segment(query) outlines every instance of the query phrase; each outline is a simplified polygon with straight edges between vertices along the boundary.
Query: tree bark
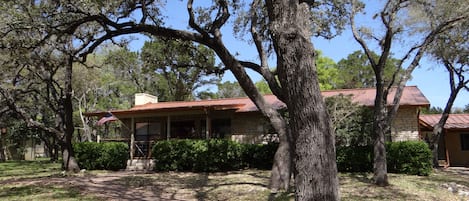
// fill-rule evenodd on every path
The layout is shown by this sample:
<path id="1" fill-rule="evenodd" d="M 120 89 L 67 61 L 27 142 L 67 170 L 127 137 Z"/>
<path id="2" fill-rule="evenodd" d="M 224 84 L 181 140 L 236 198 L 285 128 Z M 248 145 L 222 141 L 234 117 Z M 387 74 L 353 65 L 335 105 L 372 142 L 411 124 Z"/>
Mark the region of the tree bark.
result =
<path id="1" fill-rule="evenodd" d="M 451 112 L 452 107 L 459 91 L 464 87 L 463 82 L 460 81 L 458 85 L 456 87 L 453 80 L 451 77 L 451 91 L 445 107 L 438 123 L 434 126 L 433 130 L 432 134 L 433 133 L 432 137 L 430 141 L 430 147 L 432 151 L 433 155 L 433 166 L 436 168 L 440 167 L 439 166 L 438 160 L 439 156 L 438 155 L 439 143 L 443 134 L 444 126 Z"/>
<path id="2" fill-rule="evenodd" d="M 0 162 L 4 162 L 6 161 L 4 147 L 4 137 L 6 137 L 6 134 L 4 134 L 0 133 Z"/>
<path id="3" fill-rule="evenodd" d="M 288 190 L 289 188 L 292 171 L 292 153 L 291 148 L 286 135 L 279 135 L 279 146 L 274 156 L 274 161 L 273 166 L 271 172 L 271 177 L 269 186 L 272 193 L 276 193 L 279 190 Z"/>
<path id="4" fill-rule="evenodd" d="M 72 145 L 73 131 L 74 133 L 73 119 L 72 90 L 72 77 L 73 57 L 69 55 L 68 61 L 66 65 L 65 76 L 65 96 L 63 100 L 64 116 L 63 120 L 65 140 L 62 144 L 62 149 L 63 161 L 64 169 L 68 171 L 78 172 L 80 169 L 75 159 Z"/>
<path id="5" fill-rule="evenodd" d="M 385 186 L 389 185 L 387 174 L 387 162 L 386 155 L 385 138 L 390 128 L 387 120 L 388 120 L 387 116 L 388 114 L 386 106 L 388 91 L 384 89 L 384 86 L 382 78 L 382 71 L 377 70 L 375 73 L 376 75 L 376 90 L 374 110 L 373 133 L 374 134 L 373 149 L 374 156 L 373 163 L 373 174 L 374 183 L 379 186 Z"/>
<path id="6" fill-rule="evenodd" d="M 279 75 L 279 79 L 286 95 L 288 109 L 290 116 L 290 132 L 293 137 L 293 146 L 295 161 L 295 174 L 296 200 L 339 200 L 337 172 L 335 153 L 335 137 L 330 126 L 330 122 L 325 105 L 320 92 L 317 73 L 314 58 L 314 49 L 310 39 L 311 38 L 309 4 L 296 1 L 275 1 L 268 0 L 266 4 L 268 9 L 271 34 L 277 57 L 277 68 Z"/>

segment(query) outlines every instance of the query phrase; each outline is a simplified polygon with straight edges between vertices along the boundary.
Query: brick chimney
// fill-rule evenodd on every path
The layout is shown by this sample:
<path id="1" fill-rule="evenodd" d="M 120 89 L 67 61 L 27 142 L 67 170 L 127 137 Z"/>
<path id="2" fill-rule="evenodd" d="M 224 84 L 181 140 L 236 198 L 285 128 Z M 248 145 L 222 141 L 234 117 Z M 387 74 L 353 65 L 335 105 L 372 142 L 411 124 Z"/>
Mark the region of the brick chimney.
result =
<path id="1" fill-rule="evenodd" d="M 136 93 L 135 96 L 135 106 L 142 105 L 149 103 L 156 103 L 158 102 L 158 98 L 159 97 L 144 93 Z"/>

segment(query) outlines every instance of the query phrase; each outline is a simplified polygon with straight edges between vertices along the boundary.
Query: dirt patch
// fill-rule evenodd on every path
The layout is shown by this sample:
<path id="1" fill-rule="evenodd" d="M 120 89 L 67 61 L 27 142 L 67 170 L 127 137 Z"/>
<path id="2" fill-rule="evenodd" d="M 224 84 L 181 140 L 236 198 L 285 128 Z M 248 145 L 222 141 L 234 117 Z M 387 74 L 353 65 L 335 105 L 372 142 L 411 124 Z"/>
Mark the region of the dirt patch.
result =
<path id="1" fill-rule="evenodd" d="M 123 171 L 121 172 L 93 173 L 84 173 L 68 175 L 57 174 L 46 178 L 31 178 L 16 180 L 2 181 L 1 183 L 8 182 L 8 185 L 29 185 L 52 186 L 77 190 L 84 195 L 91 195 L 101 200 L 231 200 L 245 196 L 247 198 L 243 200 L 256 200 L 256 197 L 265 196 L 269 191 L 265 185 L 268 179 L 268 175 L 249 175 L 249 173 L 231 173 L 229 178 L 222 174 L 192 173 L 157 173 L 127 172 Z M 249 176 L 249 182 L 241 180 Z M 219 194 L 218 191 L 223 191 L 223 194 Z"/>

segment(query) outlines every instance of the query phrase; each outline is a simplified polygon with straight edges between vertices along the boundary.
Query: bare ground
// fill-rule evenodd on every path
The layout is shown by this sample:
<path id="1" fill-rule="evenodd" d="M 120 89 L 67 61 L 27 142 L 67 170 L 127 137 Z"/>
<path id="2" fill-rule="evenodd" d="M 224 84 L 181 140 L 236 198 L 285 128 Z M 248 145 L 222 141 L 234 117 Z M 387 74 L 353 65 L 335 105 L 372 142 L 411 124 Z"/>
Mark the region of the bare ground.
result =
<path id="1" fill-rule="evenodd" d="M 183 173 L 179 172 L 159 173 L 129 172 L 120 171 L 116 172 L 94 173 L 93 174 L 85 173 L 70 175 L 63 175 L 59 174 L 47 177 L 15 179 L 11 179 L 0 181 L 0 185 L 7 184 L 11 186 L 30 186 L 34 185 L 76 189 L 83 195 L 90 195 L 100 200 L 258 200 L 264 198 L 268 195 L 269 191 L 266 184 L 268 180 L 268 176 L 266 172 L 250 171 L 223 173 Z"/>
<path id="2" fill-rule="evenodd" d="M 269 196 L 268 183 L 270 171 L 244 170 L 224 173 L 198 173 L 176 172 L 153 173 L 121 171 L 117 172 L 111 172 L 95 171 L 69 175 L 59 174 L 38 177 L 0 180 L 0 186 L 4 185 L 20 187 L 25 186 L 39 186 L 43 188 L 61 188 L 75 191 L 79 194 L 88 196 L 93 200 L 266 200 Z M 456 185 L 462 190 L 469 191 L 469 169 L 465 168 L 456 169 L 437 170 L 430 176 L 426 177 L 394 174 L 390 174 L 390 186 L 384 188 L 373 186 L 370 173 L 348 173 L 339 175 L 342 200 L 469 200 L 469 196 L 460 195 L 456 192 L 448 191 L 449 187 Z M 288 193 L 280 196 L 281 200 L 292 200 L 292 194 Z"/>

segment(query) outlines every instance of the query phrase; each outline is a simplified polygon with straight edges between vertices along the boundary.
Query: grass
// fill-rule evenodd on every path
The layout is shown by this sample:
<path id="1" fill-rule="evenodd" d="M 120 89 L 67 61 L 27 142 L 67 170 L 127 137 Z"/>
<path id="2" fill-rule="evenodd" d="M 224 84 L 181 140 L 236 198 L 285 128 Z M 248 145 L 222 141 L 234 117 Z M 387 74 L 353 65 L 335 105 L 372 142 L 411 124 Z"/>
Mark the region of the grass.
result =
<path id="1" fill-rule="evenodd" d="M 0 181 L 10 179 L 30 178 L 35 177 L 40 177 L 49 176 L 60 172 L 60 163 L 53 163 L 45 159 L 42 160 L 30 161 L 9 161 L 0 163 Z"/>
<path id="2" fill-rule="evenodd" d="M 178 172 L 147 173 L 127 172 L 92 171 L 76 174 L 61 174 L 60 164 L 43 161 L 28 162 L 24 161 L 15 161 L 11 162 L 0 163 L 0 200 L 267 200 L 271 194 L 267 187 L 270 171 L 252 170 L 235 171 L 224 173 L 200 173 Z M 340 189 L 341 200 L 469 200 L 469 197 L 463 197 L 447 190 L 445 184 L 452 183 L 462 185 L 469 191 L 469 169 L 462 172 L 437 170 L 429 176 L 418 176 L 394 174 L 389 174 L 390 187 L 377 187 L 372 184 L 372 175 L 368 173 L 339 173 Z M 286 192 L 276 195 L 276 200 L 293 200 L 293 193 Z"/>
<path id="3" fill-rule="evenodd" d="M 41 185 L 41 181 L 46 181 L 51 178 L 61 175 L 60 163 L 53 163 L 44 158 L 43 160 L 31 161 L 9 161 L 0 163 L 0 200 L 86 200 L 98 200 L 95 198 L 82 195 L 80 191 L 76 189 L 68 187 L 62 187 L 59 185 Z"/>

